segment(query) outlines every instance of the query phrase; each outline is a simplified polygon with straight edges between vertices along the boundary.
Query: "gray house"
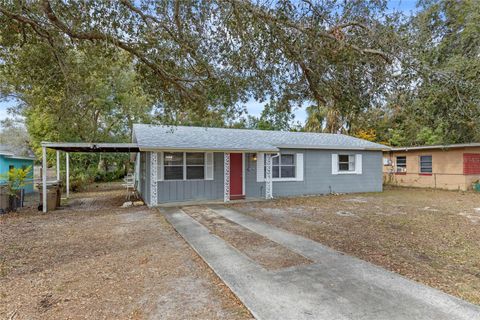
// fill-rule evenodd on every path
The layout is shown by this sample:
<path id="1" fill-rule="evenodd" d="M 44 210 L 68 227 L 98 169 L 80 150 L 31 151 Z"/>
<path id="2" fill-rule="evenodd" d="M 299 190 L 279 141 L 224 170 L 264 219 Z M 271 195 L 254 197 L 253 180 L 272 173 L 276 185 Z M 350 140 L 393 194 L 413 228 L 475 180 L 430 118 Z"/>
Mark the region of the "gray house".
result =
<path id="1" fill-rule="evenodd" d="M 138 124 L 133 127 L 133 142 L 138 148 L 136 163 L 136 176 L 138 180 L 139 192 L 146 203 L 151 206 L 163 203 L 193 200 L 221 200 L 228 201 L 236 199 L 285 196 L 360 192 L 382 192 L 382 151 L 385 146 L 349 136 L 338 134 L 292 132 L 173 126 L 159 126 Z"/>

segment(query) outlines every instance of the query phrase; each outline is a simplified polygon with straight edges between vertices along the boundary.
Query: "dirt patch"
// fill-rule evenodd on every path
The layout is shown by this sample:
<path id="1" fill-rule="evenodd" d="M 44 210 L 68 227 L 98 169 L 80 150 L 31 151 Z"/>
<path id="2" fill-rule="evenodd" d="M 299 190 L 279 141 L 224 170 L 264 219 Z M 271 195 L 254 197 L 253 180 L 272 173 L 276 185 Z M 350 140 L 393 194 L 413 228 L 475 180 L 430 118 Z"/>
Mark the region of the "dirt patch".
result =
<path id="1" fill-rule="evenodd" d="M 269 270 L 274 270 L 312 263 L 312 261 L 260 235 L 237 224 L 217 214 L 212 210 L 208 208 L 199 206 L 193 207 L 186 207 L 182 209 L 193 218 L 209 229 L 214 234 L 223 239 L 266 269 Z"/>
<path id="2" fill-rule="evenodd" d="M 92 184 L 84 191 L 80 193 L 74 193 L 70 199 L 62 205 L 71 210 L 80 211 L 92 211 L 115 207 L 121 207 L 126 200 L 126 192 L 120 183 L 114 183 L 108 184 L 104 183 Z"/>
<path id="3" fill-rule="evenodd" d="M 479 230 L 480 216 L 478 205 L 480 201 L 480 194 L 475 193 L 401 188 L 388 188 L 382 193 L 329 196 L 286 198 L 265 202 L 230 205 L 235 209 L 271 224 L 297 234 L 307 237 L 338 250 L 358 257 L 410 278 L 480 305 L 480 234 Z M 355 214 L 339 214 L 339 212 Z"/>
<path id="4" fill-rule="evenodd" d="M 225 285 L 214 274 L 183 240 L 157 210 L 144 207 L 119 208 L 123 200 L 123 190 L 102 190 L 93 210 L 82 198 L 95 198 L 96 190 L 75 195 L 68 208 L 44 214 L 34 210 L 0 216 L 0 319 L 7 319 L 13 315 L 15 319 L 188 319 L 196 318 L 207 319 L 251 319 L 250 314 Z"/>

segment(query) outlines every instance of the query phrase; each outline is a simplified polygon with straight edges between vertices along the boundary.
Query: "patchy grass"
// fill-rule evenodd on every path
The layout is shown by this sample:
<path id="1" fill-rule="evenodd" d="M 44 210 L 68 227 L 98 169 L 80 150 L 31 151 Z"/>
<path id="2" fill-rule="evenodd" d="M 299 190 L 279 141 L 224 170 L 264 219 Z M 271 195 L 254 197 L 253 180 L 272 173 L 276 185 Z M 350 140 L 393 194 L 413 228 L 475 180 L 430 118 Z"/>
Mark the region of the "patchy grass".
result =
<path id="1" fill-rule="evenodd" d="M 468 192 L 460 192 L 406 188 L 388 188 L 382 193 L 286 198 L 265 202 L 232 204 L 232 207 L 247 214 L 287 230 L 307 237 L 338 250 L 358 257 L 417 281 L 436 288 L 476 304 L 480 304 L 480 194 Z"/>
<path id="2" fill-rule="evenodd" d="M 45 214 L 32 210 L 0 216 L 0 319 L 114 319 L 140 319 L 151 318 L 174 319 L 250 319 L 250 315 L 246 309 L 181 238 L 158 212 L 145 207 L 119 208 L 124 199 L 124 191 L 106 188 L 102 186 L 74 196 L 65 209 Z"/>

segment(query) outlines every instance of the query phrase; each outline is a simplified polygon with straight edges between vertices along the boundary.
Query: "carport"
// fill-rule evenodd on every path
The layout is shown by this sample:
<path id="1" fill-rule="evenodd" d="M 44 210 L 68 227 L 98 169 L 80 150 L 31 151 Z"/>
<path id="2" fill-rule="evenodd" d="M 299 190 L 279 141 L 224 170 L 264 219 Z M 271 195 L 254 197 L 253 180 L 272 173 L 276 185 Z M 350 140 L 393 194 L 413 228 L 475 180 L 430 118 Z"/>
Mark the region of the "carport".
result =
<path id="1" fill-rule="evenodd" d="M 135 143 L 80 143 L 58 142 L 42 142 L 42 204 L 43 202 L 42 208 L 44 213 L 48 212 L 47 199 L 47 156 L 46 149 L 51 149 L 56 150 L 56 178 L 58 182 L 60 179 L 60 151 L 66 152 L 66 196 L 69 197 L 69 153 L 75 152 L 88 153 L 139 153 L 139 146 Z"/>

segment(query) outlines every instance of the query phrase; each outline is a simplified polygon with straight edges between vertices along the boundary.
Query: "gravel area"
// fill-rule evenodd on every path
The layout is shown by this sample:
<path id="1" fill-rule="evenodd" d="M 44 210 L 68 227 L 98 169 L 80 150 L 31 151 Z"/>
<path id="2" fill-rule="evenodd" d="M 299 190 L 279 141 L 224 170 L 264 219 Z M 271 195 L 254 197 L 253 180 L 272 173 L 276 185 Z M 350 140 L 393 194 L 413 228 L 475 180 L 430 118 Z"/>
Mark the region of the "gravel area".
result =
<path id="1" fill-rule="evenodd" d="M 260 265 L 268 270 L 274 270 L 311 263 L 312 261 L 284 247 L 279 244 L 268 239 L 215 213 L 211 209 L 201 206 L 192 206 L 190 207 L 183 207 L 182 210 L 206 227 L 214 234 L 218 236 Z"/>
<path id="2" fill-rule="evenodd" d="M 407 188 L 387 188 L 384 192 L 378 193 L 284 198 L 266 202 L 245 203 L 231 204 L 232 208 L 286 230 L 312 239 L 340 251 L 353 255 L 420 282 L 480 305 L 480 194 L 471 192 L 461 192 Z"/>
<path id="3" fill-rule="evenodd" d="M 124 191 L 101 185 L 74 196 L 65 209 L 43 214 L 31 208 L 17 213 L 0 216 L 0 319 L 205 319 L 251 319 L 251 315 L 224 284 L 214 274 L 156 210 L 144 207 L 120 208 L 124 200 Z"/>

